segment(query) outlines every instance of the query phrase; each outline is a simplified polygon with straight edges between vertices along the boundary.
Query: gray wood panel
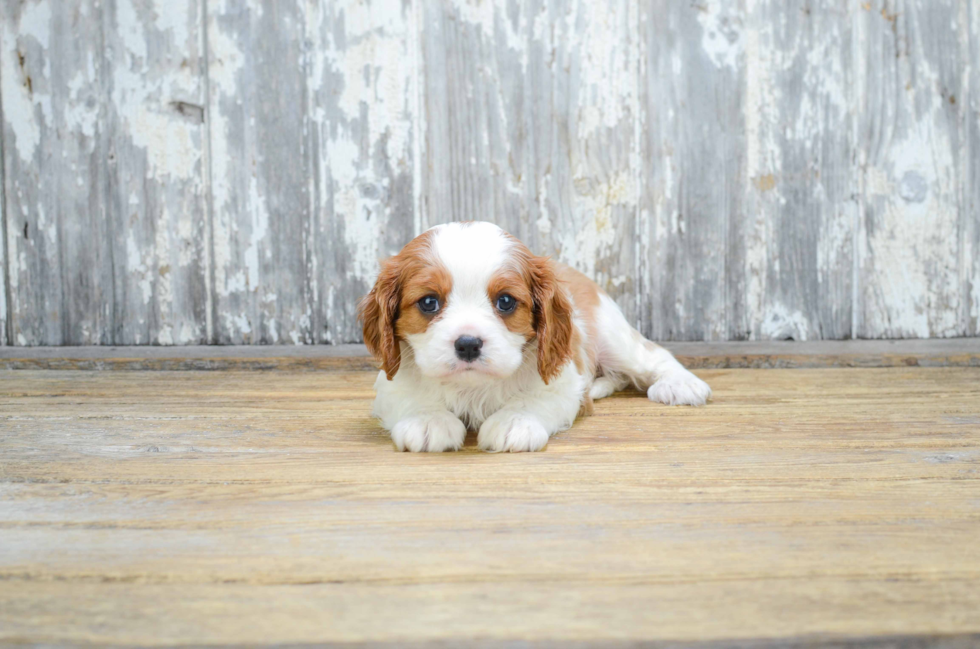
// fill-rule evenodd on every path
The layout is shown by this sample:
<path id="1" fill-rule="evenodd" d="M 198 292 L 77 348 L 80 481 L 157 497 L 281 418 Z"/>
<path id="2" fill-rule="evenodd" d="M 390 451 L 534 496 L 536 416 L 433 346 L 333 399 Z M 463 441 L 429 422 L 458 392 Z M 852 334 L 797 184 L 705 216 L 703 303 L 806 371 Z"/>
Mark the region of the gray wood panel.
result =
<path id="1" fill-rule="evenodd" d="M 966 335 L 980 336 L 980 66 L 975 62 L 980 61 L 980 3 L 968 2 L 965 11 L 961 8 L 960 23 L 968 25 L 967 33 L 960 36 L 968 42 L 969 61 L 974 62 L 966 70 L 970 92 L 969 100 L 965 105 L 965 117 L 968 136 L 967 160 L 963 170 L 965 179 L 963 188 L 965 209 L 962 215 L 964 237 L 961 253 L 966 274 L 963 283 Z"/>
<path id="2" fill-rule="evenodd" d="M 732 225 L 743 215 L 741 186 L 745 180 L 745 126 L 741 111 L 745 81 L 743 45 L 745 16 L 743 10 L 712 2 L 704 6 L 660 0 L 641 3 L 642 72 L 641 77 L 642 152 L 641 251 L 637 273 L 643 307 L 642 330 L 648 335 L 660 340 L 727 340 L 730 334 L 728 265 L 737 265 L 730 257 L 739 254 L 738 245 L 731 240 Z"/>
<path id="3" fill-rule="evenodd" d="M 398 252 L 416 231 L 415 145 L 414 121 L 417 101 L 415 13 L 409 0 L 345 0 L 341 2 L 307 4 L 308 57 L 310 93 L 310 132 L 313 157 L 314 275 L 317 280 L 313 302 L 314 331 L 317 342 L 336 343 L 359 341 L 362 335 L 356 315 L 356 302 L 369 291 L 380 260 Z"/>
<path id="4" fill-rule="evenodd" d="M 329 3 L 228 0 L 209 4 L 210 85 L 216 342 L 224 344 L 343 342 L 360 340 L 355 304 L 377 272 L 379 260 L 398 251 L 414 234 L 413 82 L 412 13 L 408 2 L 337 2 Z"/>
<path id="5" fill-rule="evenodd" d="M 169 3 L 167 12 L 158 15 L 146 2 L 94 2 L 80 0 L 63 3 L 7 1 L 1 4 L 3 31 L 0 59 L 2 80 L 5 202 L 9 260 L 11 335 L 14 344 L 191 344 L 205 342 L 206 283 L 203 271 L 204 189 L 200 4 L 194 0 Z"/>
<path id="6" fill-rule="evenodd" d="M 3 120 L 2 101 L 0 101 L 0 347 L 10 345 L 9 330 L 8 304 L 10 299 L 9 270 L 7 262 L 7 230 L 5 202 L 4 164 L 2 152 L 3 132 Z M 0 70 L 0 89 L 2 89 L 2 70 Z M 0 40 L 0 51 L 2 51 L 2 40 Z"/>
<path id="7" fill-rule="evenodd" d="M 59 12 L 50 3 L 8 1 L 0 4 L 3 29 L 0 56 L 4 121 L 5 212 L 7 221 L 13 342 L 20 345 L 111 344 L 112 285 L 113 267 L 106 229 L 104 148 L 105 114 L 102 16 L 95 3 L 87 0 L 68 1 Z"/>
<path id="8" fill-rule="evenodd" d="M 313 174 L 313 154 L 310 149 L 305 44 L 305 3 L 300 0 L 221 0 L 209 3 L 207 28 L 209 63 L 214 272 L 214 313 L 215 341 L 221 344 L 274 343 L 313 343 L 312 206 L 310 196 Z"/>
<path id="9" fill-rule="evenodd" d="M 741 113 L 745 121 L 745 171 L 740 183 L 744 196 L 743 209 L 729 231 L 738 253 L 729 264 L 729 336 L 735 339 L 796 340 L 849 338 L 852 334 L 853 228 L 857 214 L 853 135 L 852 86 L 853 69 L 851 16 L 843 3 L 833 0 L 772 0 L 753 4 L 743 33 L 745 57 L 745 94 Z"/>
<path id="10" fill-rule="evenodd" d="M 424 117 L 424 164 L 422 168 L 422 226 L 455 220 L 493 220 L 534 249 L 574 266 L 590 275 L 620 303 L 631 320 L 636 318 L 636 208 L 637 204 L 636 143 L 636 3 L 623 0 L 597 4 L 588 0 L 541 0 L 474 3 L 462 1 L 423 4 Z"/>
<path id="11" fill-rule="evenodd" d="M 969 52 L 963 49 L 959 31 L 969 29 L 960 16 L 964 3 L 956 0 L 932 0 L 928 3 L 898 0 L 871 3 L 871 9 L 861 12 L 857 22 L 862 63 L 856 83 L 862 94 L 857 108 L 860 116 L 857 140 L 863 176 L 862 214 L 857 233 L 859 240 L 859 291 L 856 336 L 861 337 L 947 337 L 967 334 L 960 310 L 964 296 L 960 255 L 961 235 L 960 214 L 968 210 L 961 187 L 968 139 L 963 127 L 963 71 L 967 67 Z"/>
<path id="12" fill-rule="evenodd" d="M 163 4 L 149 0 L 0 0 L 0 194 L 5 242 L 1 251 L 0 345 L 345 343 L 360 341 L 355 304 L 372 283 L 380 261 L 430 225 L 452 220 L 483 219 L 498 222 L 536 250 L 581 268 L 609 291 L 644 333 L 661 340 L 825 339 L 980 335 L 980 64 L 980 9 L 973 0 L 817 0 L 675 3 L 664 0 L 368 0 L 179 0 Z"/>
<path id="13" fill-rule="evenodd" d="M 110 101 L 105 117 L 104 147 L 107 165 L 105 212 L 113 262 L 111 340 L 116 344 L 200 344 L 209 340 L 207 312 L 210 297 L 207 276 L 207 231 L 205 87 L 203 0 L 168 0 L 165 11 L 157 3 L 140 0 L 103 1 L 106 76 L 103 82 Z"/>
<path id="14" fill-rule="evenodd" d="M 801 2 L 757 2 L 751 11 L 719 3 L 693 5 L 664 2 L 647 3 L 649 14 L 641 21 L 644 37 L 644 195 L 641 215 L 645 226 L 639 276 L 648 284 L 641 294 L 649 297 L 645 332 L 659 339 L 809 339 L 850 337 L 851 330 L 853 231 L 855 215 L 850 106 L 851 41 L 850 14 L 835 2 Z"/>

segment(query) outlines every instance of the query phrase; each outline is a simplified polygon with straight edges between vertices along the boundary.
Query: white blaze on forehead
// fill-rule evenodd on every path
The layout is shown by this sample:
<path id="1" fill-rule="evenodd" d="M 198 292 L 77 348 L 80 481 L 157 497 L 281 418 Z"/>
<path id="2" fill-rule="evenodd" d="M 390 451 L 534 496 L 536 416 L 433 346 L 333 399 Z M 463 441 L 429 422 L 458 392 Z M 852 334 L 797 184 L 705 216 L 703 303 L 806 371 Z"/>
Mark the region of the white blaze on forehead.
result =
<path id="1" fill-rule="evenodd" d="M 488 283 L 492 277 L 505 263 L 509 257 L 513 243 L 497 225 L 484 222 L 474 223 L 452 223 L 433 228 L 432 249 L 451 274 L 453 282 L 452 296 L 480 294 L 485 295 Z"/>
<path id="2" fill-rule="evenodd" d="M 414 352 L 413 360 L 424 376 L 441 378 L 467 376 L 467 385 L 481 385 L 481 381 L 511 376 L 523 363 L 525 340 L 522 334 L 509 331 L 488 298 L 488 286 L 497 272 L 508 266 L 513 259 L 514 241 L 494 224 L 482 223 L 454 223 L 432 228 L 429 232 L 431 254 L 449 273 L 452 279 L 452 288 L 440 317 L 434 320 L 423 333 L 407 335 L 407 339 Z M 461 363 L 455 349 L 455 342 L 462 335 L 475 336 L 483 341 L 479 358 L 473 363 Z"/>

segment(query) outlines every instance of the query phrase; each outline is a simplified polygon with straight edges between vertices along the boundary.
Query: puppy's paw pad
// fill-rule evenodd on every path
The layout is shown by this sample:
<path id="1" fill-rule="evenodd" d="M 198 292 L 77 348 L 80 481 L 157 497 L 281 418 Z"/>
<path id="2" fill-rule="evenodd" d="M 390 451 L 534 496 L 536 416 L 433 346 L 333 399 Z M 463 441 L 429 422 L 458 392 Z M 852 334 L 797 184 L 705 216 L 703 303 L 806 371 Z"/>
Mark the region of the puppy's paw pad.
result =
<path id="1" fill-rule="evenodd" d="M 463 423 L 451 413 L 445 412 L 409 417 L 398 422 L 391 431 L 391 436 L 396 448 L 401 451 L 422 452 L 432 452 L 455 451 L 462 447 L 466 433 L 466 429 Z"/>
<path id="2" fill-rule="evenodd" d="M 482 450 L 490 452 L 521 452 L 538 451 L 548 443 L 549 433 L 536 417 L 529 415 L 509 413 L 497 413 L 486 420 L 480 428 L 478 435 L 478 445 Z"/>
<path id="3" fill-rule="evenodd" d="M 670 405 L 684 405 L 701 406 L 705 404 L 712 394 L 711 388 L 703 381 L 690 372 L 685 370 L 671 373 L 663 377 L 648 389 L 647 393 L 649 400 Z"/>

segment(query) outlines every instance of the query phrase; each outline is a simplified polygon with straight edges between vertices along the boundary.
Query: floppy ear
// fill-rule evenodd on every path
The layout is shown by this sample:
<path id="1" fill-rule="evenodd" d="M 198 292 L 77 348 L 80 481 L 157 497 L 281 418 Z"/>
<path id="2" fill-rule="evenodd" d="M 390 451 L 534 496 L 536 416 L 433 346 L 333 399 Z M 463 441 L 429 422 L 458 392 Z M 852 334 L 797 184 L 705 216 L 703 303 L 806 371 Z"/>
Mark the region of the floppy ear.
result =
<path id="1" fill-rule="evenodd" d="M 358 307 L 359 317 L 362 323 L 364 341 L 369 351 L 380 360 L 388 380 L 392 380 L 400 367 L 400 345 L 395 334 L 395 325 L 399 312 L 401 272 L 395 257 L 384 262 L 376 282 L 369 294 L 362 299 Z"/>
<path id="2" fill-rule="evenodd" d="M 532 291 L 534 302 L 534 323 L 538 347 L 538 372 L 546 384 L 556 377 L 562 368 L 573 356 L 573 306 L 566 290 L 557 279 L 552 261 L 544 257 L 535 257 L 530 260 Z"/>

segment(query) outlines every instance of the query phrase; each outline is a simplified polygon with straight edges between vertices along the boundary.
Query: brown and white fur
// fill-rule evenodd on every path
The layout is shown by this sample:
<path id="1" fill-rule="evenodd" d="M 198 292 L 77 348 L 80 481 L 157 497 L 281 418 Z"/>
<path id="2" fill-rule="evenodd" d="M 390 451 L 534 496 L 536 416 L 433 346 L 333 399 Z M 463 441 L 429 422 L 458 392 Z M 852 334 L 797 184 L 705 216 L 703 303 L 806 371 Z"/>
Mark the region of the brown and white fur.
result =
<path id="1" fill-rule="evenodd" d="M 646 392 L 650 400 L 672 405 L 702 405 L 712 396 L 709 386 L 683 367 L 668 351 L 649 341 L 629 325 L 616 304 L 596 284 L 577 271 L 533 254 L 520 242 L 491 223 L 473 222 L 436 226 L 418 237 L 383 265 L 376 284 L 360 305 L 365 343 L 383 365 L 375 385 L 377 396 L 373 409 L 399 450 L 441 452 L 461 448 L 468 428 L 478 431 L 478 446 L 485 451 L 535 451 L 544 447 L 552 434 L 570 427 L 579 412 L 590 413 L 594 401 L 632 384 Z"/>

